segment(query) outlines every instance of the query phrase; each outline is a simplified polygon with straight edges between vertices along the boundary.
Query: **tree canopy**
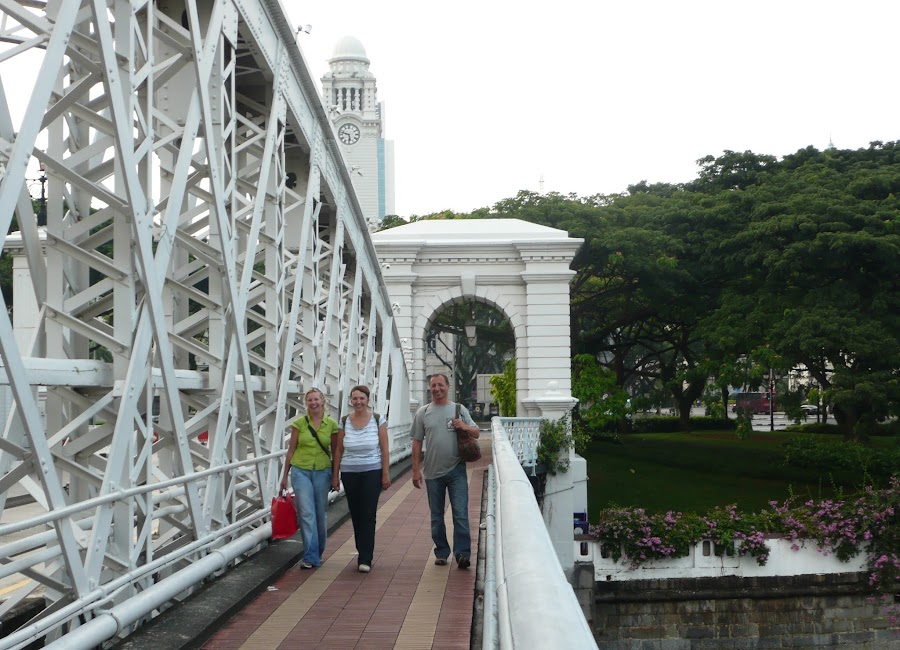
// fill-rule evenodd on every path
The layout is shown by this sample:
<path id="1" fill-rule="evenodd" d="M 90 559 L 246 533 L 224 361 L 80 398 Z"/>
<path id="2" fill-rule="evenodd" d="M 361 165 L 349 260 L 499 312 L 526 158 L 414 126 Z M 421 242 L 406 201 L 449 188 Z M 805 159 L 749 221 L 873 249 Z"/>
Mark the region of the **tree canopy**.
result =
<path id="1" fill-rule="evenodd" d="M 517 218 L 568 231 L 586 241 L 571 264 L 576 273 L 571 286 L 573 355 L 589 354 L 612 373 L 618 386 L 629 389 L 652 382 L 668 389 L 686 425 L 690 404 L 701 396 L 710 382 L 726 393 L 729 384 L 756 388 L 770 367 L 783 374 L 799 367 L 806 369 L 831 406 L 840 427 L 848 438 L 861 438 L 874 421 L 900 414 L 900 291 L 900 143 L 874 142 L 866 149 L 846 150 L 805 148 L 779 159 L 774 156 L 730 151 L 700 159 L 697 179 L 684 184 L 638 182 L 622 194 L 582 196 L 520 191 L 516 196 L 468 214 L 446 212 L 414 218 Z"/>

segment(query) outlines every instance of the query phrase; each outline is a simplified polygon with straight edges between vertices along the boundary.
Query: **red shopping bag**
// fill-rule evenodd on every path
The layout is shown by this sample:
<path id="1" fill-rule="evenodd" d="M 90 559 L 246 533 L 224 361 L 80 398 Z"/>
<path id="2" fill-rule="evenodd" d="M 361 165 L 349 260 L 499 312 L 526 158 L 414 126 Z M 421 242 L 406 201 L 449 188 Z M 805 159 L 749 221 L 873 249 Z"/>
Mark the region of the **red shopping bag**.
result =
<path id="1" fill-rule="evenodd" d="M 292 537 L 298 529 L 296 512 L 292 496 L 287 495 L 286 491 L 282 490 L 279 496 L 274 497 L 271 504 L 272 524 L 272 539 L 283 539 Z"/>

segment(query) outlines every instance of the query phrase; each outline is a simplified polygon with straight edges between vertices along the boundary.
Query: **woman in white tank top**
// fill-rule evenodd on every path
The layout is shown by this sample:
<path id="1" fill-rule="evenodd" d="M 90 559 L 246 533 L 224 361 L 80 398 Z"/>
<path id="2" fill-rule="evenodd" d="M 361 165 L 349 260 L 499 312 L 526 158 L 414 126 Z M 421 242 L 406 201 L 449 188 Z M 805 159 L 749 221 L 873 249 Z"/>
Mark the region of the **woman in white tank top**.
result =
<path id="1" fill-rule="evenodd" d="M 358 570 L 366 574 L 370 571 L 373 558 L 377 507 L 380 493 L 390 487 L 389 456 L 386 419 L 368 410 L 370 391 L 367 386 L 355 386 L 350 393 L 351 413 L 343 418 L 337 433 L 334 460 L 335 470 L 332 487 L 337 490 L 342 480 L 354 530 L 354 536 L 358 553 Z"/>

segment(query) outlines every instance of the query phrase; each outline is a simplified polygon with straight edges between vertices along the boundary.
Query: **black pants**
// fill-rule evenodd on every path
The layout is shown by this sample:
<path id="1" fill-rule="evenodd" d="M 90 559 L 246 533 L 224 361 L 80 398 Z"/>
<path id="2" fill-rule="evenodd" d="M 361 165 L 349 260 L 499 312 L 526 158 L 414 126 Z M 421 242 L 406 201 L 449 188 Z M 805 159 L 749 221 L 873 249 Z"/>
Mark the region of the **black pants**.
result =
<path id="1" fill-rule="evenodd" d="M 376 519 L 379 496 L 382 491 L 381 479 L 382 471 L 378 469 L 364 472 L 341 472 L 341 478 L 344 487 L 353 527 L 356 547 L 358 554 L 358 564 L 365 564 L 371 566 L 374 552 Z"/>

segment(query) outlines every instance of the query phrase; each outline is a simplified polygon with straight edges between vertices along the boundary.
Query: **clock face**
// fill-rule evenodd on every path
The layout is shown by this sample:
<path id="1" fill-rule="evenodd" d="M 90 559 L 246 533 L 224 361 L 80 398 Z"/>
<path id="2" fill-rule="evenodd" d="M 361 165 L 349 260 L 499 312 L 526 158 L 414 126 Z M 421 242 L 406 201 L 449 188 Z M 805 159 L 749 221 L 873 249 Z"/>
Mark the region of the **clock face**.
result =
<path id="1" fill-rule="evenodd" d="M 353 124 L 343 124 L 338 131 L 338 137 L 343 144 L 350 145 L 354 144 L 359 140 L 360 134 L 359 128 Z"/>

